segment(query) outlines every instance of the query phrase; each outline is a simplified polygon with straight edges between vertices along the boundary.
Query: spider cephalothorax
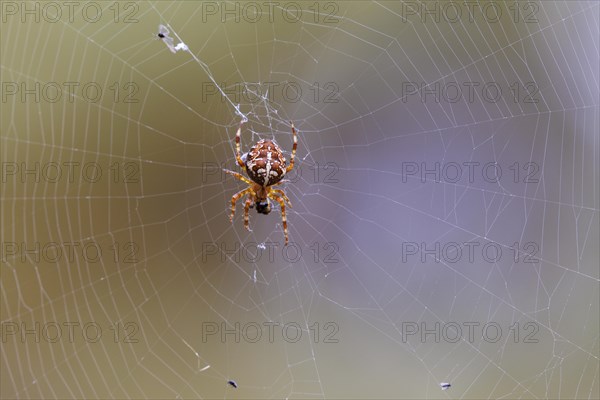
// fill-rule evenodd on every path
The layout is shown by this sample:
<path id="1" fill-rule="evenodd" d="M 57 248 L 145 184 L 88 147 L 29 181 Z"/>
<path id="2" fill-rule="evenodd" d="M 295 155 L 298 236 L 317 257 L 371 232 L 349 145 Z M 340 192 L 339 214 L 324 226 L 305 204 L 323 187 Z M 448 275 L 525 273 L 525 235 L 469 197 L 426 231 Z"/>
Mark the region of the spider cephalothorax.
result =
<path id="1" fill-rule="evenodd" d="M 286 160 L 279 146 L 271 140 L 260 140 L 242 157 L 240 147 L 241 128 L 244 121 L 241 122 L 236 134 L 236 160 L 238 164 L 246 173 L 250 179 L 237 172 L 225 170 L 225 172 L 246 183 L 250 186 L 232 196 L 230 220 L 232 221 L 235 213 L 235 204 L 242 196 L 247 195 L 244 208 L 244 226 L 249 229 L 248 211 L 250 207 L 256 207 L 257 212 L 261 214 L 269 214 L 272 208 L 269 199 L 276 200 L 280 204 L 285 240 L 286 245 L 288 242 L 288 236 L 285 206 L 286 201 L 291 208 L 290 200 L 281 189 L 274 189 L 270 187 L 283 183 L 282 178 L 294 167 L 294 159 L 297 147 L 296 131 L 292 122 L 293 146 L 289 165 L 286 165 Z"/>

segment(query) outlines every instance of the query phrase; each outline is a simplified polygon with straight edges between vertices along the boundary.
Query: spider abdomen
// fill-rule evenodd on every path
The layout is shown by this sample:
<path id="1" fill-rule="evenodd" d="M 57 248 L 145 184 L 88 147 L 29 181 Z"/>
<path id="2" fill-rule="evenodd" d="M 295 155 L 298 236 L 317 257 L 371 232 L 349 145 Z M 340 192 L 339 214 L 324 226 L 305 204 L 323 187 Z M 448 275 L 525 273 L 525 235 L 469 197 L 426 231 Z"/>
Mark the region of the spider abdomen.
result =
<path id="1" fill-rule="evenodd" d="M 249 178 L 253 181 L 262 186 L 270 186 L 280 181 L 284 176 L 286 172 L 286 161 L 280 148 L 275 143 L 270 140 L 260 140 L 253 146 L 247 154 L 245 162 L 246 170 Z"/>

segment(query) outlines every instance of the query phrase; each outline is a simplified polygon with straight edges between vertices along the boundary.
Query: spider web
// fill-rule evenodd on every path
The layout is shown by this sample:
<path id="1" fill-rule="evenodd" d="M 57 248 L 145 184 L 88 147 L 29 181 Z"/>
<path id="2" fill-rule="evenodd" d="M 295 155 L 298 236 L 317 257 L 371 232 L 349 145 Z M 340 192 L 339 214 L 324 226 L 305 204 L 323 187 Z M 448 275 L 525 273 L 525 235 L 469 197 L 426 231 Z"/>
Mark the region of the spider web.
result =
<path id="1" fill-rule="evenodd" d="M 237 7 L 235 2 L 220 3 L 214 16 L 208 2 L 118 2 L 96 2 L 104 16 L 93 23 L 46 8 L 47 21 L 21 20 L 2 8 L 2 154 L 1 385 L 2 398 L 599 398 L 599 188 L 598 183 L 599 4 L 591 1 L 485 2 L 473 4 L 473 21 L 464 5 L 458 22 L 435 21 L 434 2 L 332 2 L 316 3 L 275 4 L 270 11 L 220 14 L 221 7 Z M 299 132 L 296 166 L 283 187 L 294 207 L 287 209 L 291 245 L 284 248 L 279 207 L 267 217 L 250 210 L 250 233 L 243 228 L 243 199 L 239 201 L 233 225 L 228 221 L 230 197 L 246 186 L 221 172 L 222 168 L 236 170 L 234 136 L 241 121 L 244 152 L 260 138 L 273 138 L 290 158 L 292 120 Z M 19 171 L 66 162 L 100 166 L 104 177 L 93 182 L 74 172 L 74 179 Z M 54 102 L 7 94 L 12 84 L 59 83 L 61 100 Z M 69 96 L 63 82 L 95 82 L 104 89 L 101 101 L 91 102 L 80 89 Z M 151 39 L 163 23 L 174 41 L 188 46 L 172 54 L 162 41 Z M 503 89 L 499 100 L 491 102 L 481 88 L 492 81 Z M 464 94 L 460 100 L 434 99 L 441 86 L 449 97 L 456 83 Z M 490 4 L 503 13 L 497 22 L 481 17 Z M 94 341 L 80 327 L 91 323 L 103 330 Z M 91 242 L 103 254 L 84 257 L 80 247 Z M 63 329 L 57 341 L 49 340 L 52 323 Z M 65 254 L 66 243 L 80 243 L 72 258 Z M 469 100 L 465 83 L 478 84 Z M 68 324 L 75 324 L 73 341 L 66 334 Z M 482 339 L 483 325 L 494 325 Z M 535 22 L 524 20 L 535 10 Z M 254 342 L 257 325 L 263 334 Z"/>

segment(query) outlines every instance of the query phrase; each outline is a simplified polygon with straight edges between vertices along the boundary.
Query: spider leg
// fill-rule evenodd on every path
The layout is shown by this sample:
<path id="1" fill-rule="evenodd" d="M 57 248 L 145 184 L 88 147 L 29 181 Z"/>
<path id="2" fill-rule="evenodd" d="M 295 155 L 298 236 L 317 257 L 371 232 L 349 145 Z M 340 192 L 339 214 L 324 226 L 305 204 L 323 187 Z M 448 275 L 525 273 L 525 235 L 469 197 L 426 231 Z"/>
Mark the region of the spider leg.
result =
<path id="1" fill-rule="evenodd" d="M 236 145 L 236 160 L 239 166 L 243 168 L 245 168 L 245 164 L 241 157 L 240 143 L 241 139 L 241 133 L 242 125 L 246 121 L 242 120 L 236 133 L 235 143 Z"/>
<path id="2" fill-rule="evenodd" d="M 285 240 L 285 245 L 289 244 L 288 243 L 288 234 L 287 223 L 285 207 L 285 203 L 283 198 L 275 196 L 273 193 L 270 193 L 270 197 L 279 203 L 281 210 L 281 214 Z"/>
<path id="3" fill-rule="evenodd" d="M 252 188 L 247 188 L 232 196 L 231 201 L 231 205 L 230 222 L 233 222 L 233 218 L 235 213 L 235 207 L 237 200 L 241 198 L 243 196 L 249 193 L 252 193 Z"/>
<path id="4" fill-rule="evenodd" d="M 291 182 L 290 180 L 282 179 L 282 180 L 278 182 L 271 185 L 269 186 L 275 186 L 280 185 L 285 183 L 289 183 Z"/>
<path id="5" fill-rule="evenodd" d="M 251 195 L 248 195 L 246 201 L 245 200 L 244 213 L 244 225 L 247 230 L 250 231 L 249 224 L 249 209 L 252 203 L 252 199 Z"/>
<path id="6" fill-rule="evenodd" d="M 289 121 L 291 122 L 291 126 L 293 137 L 293 146 L 291 155 L 290 159 L 290 163 L 287 167 L 286 169 L 286 173 L 289 172 L 293 169 L 294 165 L 294 160 L 297 147 L 297 136 L 295 128 L 293 122 Z"/>
<path id="7" fill-rule="evenodd" d="M 283 190 L 279 189 L 271 189 L 271 191 L 277 194 L 283 198 L 288 204 L 291 209 L 292 206 L 291 202 Z"/>
<path id="8" fill-rule="evenodd" d="M 247 178 L 245 177 L 241 174 L 240 173 L 225 169 L 223 169 L 224 172 L 246 183 L 250 185 L 254 185 L 254 183 Z"/>

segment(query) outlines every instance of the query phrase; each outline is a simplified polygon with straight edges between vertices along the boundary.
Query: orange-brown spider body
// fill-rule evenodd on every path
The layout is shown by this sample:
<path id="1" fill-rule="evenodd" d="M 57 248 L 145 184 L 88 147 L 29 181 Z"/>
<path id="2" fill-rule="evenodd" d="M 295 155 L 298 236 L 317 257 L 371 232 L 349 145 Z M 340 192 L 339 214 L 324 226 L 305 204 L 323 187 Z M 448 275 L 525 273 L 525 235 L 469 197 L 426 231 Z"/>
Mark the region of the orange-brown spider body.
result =
<path id="1" fill-rule="evenodd" d="M 293 146 L 289 165 L 286 165 L 286 160 L 279 146 L 271 140 L 260 140 L 252 147 L 248 153 L 241 155 L 240 147 L 242 120 L 236 134 L 236 160 L 238 164 L 246 173 L 248 178 L 237 172 L 225 170 L 225 172 L 248 184 L 247 188 L 235 194 L 231 199 L 231 206 L 230 221 L 233 222 L 236 202 L 243 196 L 247 196 L 244 206 L 244 225 L 249 231 L 249 222 L 248 213 L 250 208 L 255 206 L 258 213 L 263 214 L 269 214 L 271 210 L 270 198 L 277 201 L 280 206 L 286 246 L 288 242 L 288 235 L 285 202 L 291 207 L 290 201 L 283 190 L 270 187 L 283 183 L 282 178 L 294 167 L 294 159 L 297 147 L 296 131 L 292 122 L 291 126 L 293 137 Z"/>
<path id="2" fill-rule="evenodd" d="M 261 186 L 271 186 L 282 180 L 286 172 L 286 160 L 280 148 L 273 141 L 264 139 L 257 142 L 246 155 L 245 166 L 246 172 L 249 178 Z"/>

